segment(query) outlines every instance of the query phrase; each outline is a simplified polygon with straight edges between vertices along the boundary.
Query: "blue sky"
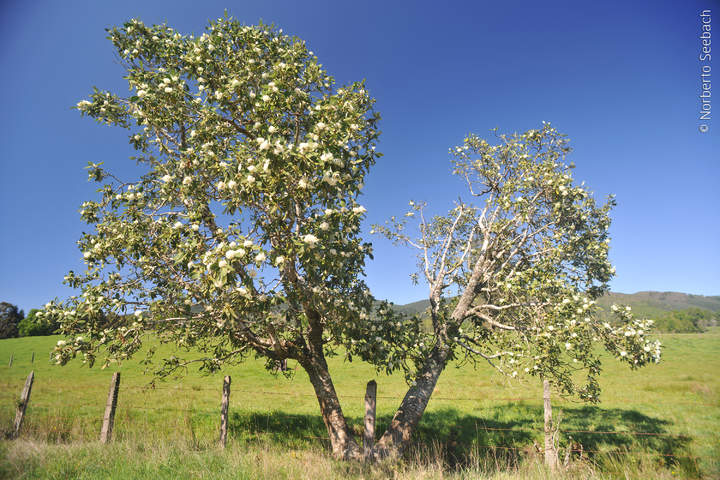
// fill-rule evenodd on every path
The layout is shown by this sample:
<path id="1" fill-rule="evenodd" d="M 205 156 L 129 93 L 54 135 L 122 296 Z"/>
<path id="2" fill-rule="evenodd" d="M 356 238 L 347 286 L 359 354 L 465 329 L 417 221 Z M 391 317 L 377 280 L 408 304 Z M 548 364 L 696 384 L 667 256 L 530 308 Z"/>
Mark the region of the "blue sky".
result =
<path id="1" fill-rule="evenodd" d="M 0 3 L 0 133 L 0 298 L 27 310 L 71 293 L 61 282 L 68 269 L 82 270 L 82 256 L 75 244 L 84 227 L 77 212 L 82 201 L 95 198 L 94 185 L 87 182 L 84 168 L 88 160 L 122 168 L 132 153 L 124 131 L 100 126 L 70 109 L 96 86 L 123 93 L 127 88 L 104 29 L 136 16 L 148 24 L 165 22 L 184 33 L 201 33 L 208 21 L 227 12 L 245 23 L 270 22 L 304 39 L 340 84 L 365 78 L 382 118 L 379 150 L 384 154 L 367 179 L 363 202 L 369 210 L 365 233 L 369 237 L 369 225 L 405 211 L 408 200 L 427 200 L 438 213 L 448 208 L 463 188 L 450 174 L 448 148 L 461 142 L 469 131 L 487 137 L 493 127 L 505 132 L 528 130 L 548 121 L 571 138 L 577 181 L 584 180 L 599 196 L 616 193 L 618 205 L 613 214 L 611 257 L 618 273 L 612 284 L 613 291 L 668 290 L 708 295 L 720 295 L 720 122 L 711 119 L 708 133 L 699 133 L 700 51 L 700 10 L 715 8 L 720 33 L 720 9 L 716 1 L 496 2 L 302 2 L 281 0 L 244 2 L 136 1 L 109 2 L 87 1 L 4 1 Z M 425 287 L 411 287 L 408 275 L 416 268 L 412 254 L 373 236 L 376 256 L 367 269 L 367 281 L 376 296 L 403 303 L 425 298 Z M 716 70 L 717 107 L 720 113 L 720 69 Z"/>

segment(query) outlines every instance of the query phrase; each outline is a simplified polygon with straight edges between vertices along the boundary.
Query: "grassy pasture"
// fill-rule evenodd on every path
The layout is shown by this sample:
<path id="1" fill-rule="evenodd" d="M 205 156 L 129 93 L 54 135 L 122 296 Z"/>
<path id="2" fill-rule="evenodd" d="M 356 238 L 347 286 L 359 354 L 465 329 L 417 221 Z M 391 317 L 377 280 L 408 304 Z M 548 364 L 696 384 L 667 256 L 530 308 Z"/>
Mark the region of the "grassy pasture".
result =
<path id="1" fill-rule="evenodd" d="M 60 336 L 0 340 L 0 431 L 9 431 L 20 390 L 31 368 L 37 375 L 20 441 L 0 440 L 0 477 L 15 478 L 551 478 L 531 445 L 542 445 L 542 388 L 536 380 L 507 381 L 485 366 L 448 369 L 442 376 L 416 436 L 417 444 L 400 465 L 364 466 L 333 461 L 325 453 L 325 431 L 311 385 L 300 368 L 291 379 L 270 375 L 256 359 L 222 373 L 232 375 L 231 414 L 228 450 L 217 449 L 222 374 L 206 376 L 190 370 L 185 378 L 159 383 L 156 389 L 146 388 L 150 379 L 135 359 L 118 368 L 122 375 L 113 446 L 103 447 L 97 442 L 112 369 L 86 368 L 77 362 L 61 368 L 50 364 L 47 354 Z M 554 410 L 561 415 L 561 454 L 571 440 L 584 450 L 584 457 L 564 475 L 568 478 L 720 478 L 720 330 L 707 334 L 661 335 L 665 348 L 662 363 L 633 372 L 608 358 L 602 380 L 602 404 L 593 406 L 555 398 Z M 378 383 L 378 431 L 383 431 L 406 388 L 401 376 L 379 376 L 366 364 L 333 358 L 329 363 L 346 415 L 360 433 L 365 383 L 373 377 Z M 11 368 L 7 366 L 12 353 L 15 357 Z"/>

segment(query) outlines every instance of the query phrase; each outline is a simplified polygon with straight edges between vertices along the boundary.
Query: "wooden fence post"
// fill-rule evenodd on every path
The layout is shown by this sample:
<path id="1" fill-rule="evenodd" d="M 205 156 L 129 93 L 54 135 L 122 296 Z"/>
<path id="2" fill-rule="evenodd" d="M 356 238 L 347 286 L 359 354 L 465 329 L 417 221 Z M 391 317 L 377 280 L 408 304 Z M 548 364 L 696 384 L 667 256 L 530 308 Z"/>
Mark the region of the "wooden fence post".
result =
<path id="1" fill-rule="evenodd" d="M 12 367 L 14 357 L 14 353 L 11 353 L 11 356 L 9 362 L 9 368 Z"/>
<path id="2" fill-rule="evenodd" d="M 555 430 L 553 427 L 552 417 L 551 394 L 550 382 L 543 378 L 543 395 L 544 417 L 544 456 L 545 464 L 549 467 L 551 471 L 556 472 L 558 465 L 558 454 L 555 447 Z"/>
<path id="3" fill-rule="evenodd" d="M 32 353 L 31 362 L 33 364 L 34 364 L 35 354 L 34 350 Z"/>
<path id="4" fill-rule="evenodd" d="M 223 449 L 225 448 L 227 440 L 228 416 L 229 402 L 230 394 L 231 376 L 225 376 L 223 383 L 222 397 L 221 410 L 220 443 Z"/>
<path id="5" fill-rule="evenodd" d="M 17 438 L 22 424 L 30 397 L 31 390 L 34 380 L 34 371 L 31 371 L 27 378 L 22 392 L 21 397 L 16 409 L 16 415 L 14 425 L 14 429 L 12 433 L 12 438 Z"/>
<path id="6" fill-rule="evenodd" d="M 112 439 L 112 432 L 114 424 L 114 420 L 118 397 L 120 382 L 120 372 L 114 372 L 110 385 L 103 421 L 100 438 L 101 443 L 106 444 Z"/>
<path id="7" fill-rule="evenodd" d="M 365 399 L 364 435 L 363 439 L 364 449 L 364 456 L 365 460 L 372 460 L 372 450 L 374 445 L 375 433 L 376 407 L 376 400 L 377 386 L 376 381 L 372 380 L 367 383 Z"/>

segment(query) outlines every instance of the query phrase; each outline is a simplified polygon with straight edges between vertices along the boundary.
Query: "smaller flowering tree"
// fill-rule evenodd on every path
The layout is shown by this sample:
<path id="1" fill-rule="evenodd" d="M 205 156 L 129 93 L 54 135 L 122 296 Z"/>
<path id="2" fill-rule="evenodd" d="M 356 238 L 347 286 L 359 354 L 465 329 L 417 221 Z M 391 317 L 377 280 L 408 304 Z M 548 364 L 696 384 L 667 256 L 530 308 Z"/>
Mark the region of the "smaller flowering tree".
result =
<path id="1" fill-rule="evenodd" d="M 615 307 L 616 322 L 602 324 L 597 320 L 595 298 L 606 292 L 614 270 L 607 259 L 609 215 L 614 199 L 599 207 L 584 185 L 574 185 L 565 157 L 570 152 L 566 138 L 546 123 L 542 128 L 521 134 L 499 135 L 497 146 L 472 135 L 467 137 L 463 145 L 451 150 L 455 172 L 466 184 L 470 199 L 458 202 L 446 216 L 425 217 L 425 204 L 410 202 L 410 209 L 401 219 L 393 218 L 386 225 L 373 227 L 393 241 L 417 249 L 419 272 L 411 277 L 417 282 L 420 276 L 429 286 L 431 329 L 408 328 L 412 321 L 405 319 L 403 331 L 410 348 L 385 347 L 398 366 L 404 368 L 412 385 L 378 446 L 387 451 L 400 450 L 407 444 L 427 404 L 440 374 L 450 360 L 486 361 L 510 378 L 528 374 L 553 382 L 564 394 L 575 394 L 585 401 L 598 402 L 599 389 L 597 379 L 602 367 L 595 347 L 598 343 L 633 368 L 660 360 L 660 344 L 646 339 L 652 322 L 633 319 L 629 311 Z M 577 384 L 578 372 L 584 372 L 585 381 Z"/>

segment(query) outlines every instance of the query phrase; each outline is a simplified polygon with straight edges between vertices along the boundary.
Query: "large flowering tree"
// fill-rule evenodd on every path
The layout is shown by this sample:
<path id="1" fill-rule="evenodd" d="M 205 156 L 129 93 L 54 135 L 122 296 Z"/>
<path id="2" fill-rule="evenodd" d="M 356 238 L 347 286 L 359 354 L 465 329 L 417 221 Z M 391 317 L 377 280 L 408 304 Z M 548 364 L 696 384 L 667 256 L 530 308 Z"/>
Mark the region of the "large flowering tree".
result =
<path id="1" fill-rule="evenodd" d="M 598 321 L 594 299 L 606 292 L 614 270 L 608 260 L 608 230 L 613 199 L 599 207 L 586 187 L 574 183 L 564 157 L 570 152 L 566 138 L 546 123 L 540 129 L 512 135 L 498 135 L 496 145 L 470 134 L 462 145 L 451 150 L 455 172 L 467 186 L 468 200 L 459 202 L 447 215 L 425 218 L 425 204 L 412 202 L 405 216 L 374 228 L 394 241 L 418 250 L 419 272 L 412 277 L 417 281 L 421 276 L 429 288 L 431 329 L 405 329 L 412 348 L 388 349 L 390 361 L 404 369 L 412 384 L 387 430 L 378 444 L 379 454 L 401 450 L 407 444 L 426 407 L 441 372 L 451 360 L 486 361 L 511 377 L 534 375 L 554 383 L 566 394 L 577 394 L 586 401 L 597 401 L 599 392 L 597 380 L 601 367 L 595 345 L 599 344 L 634 368 L 659 360 L 661 346 L 645 337 L 653 322 L 634 319 L 627 309 L 612 307 L 617 317 L 613 324 Z M 578 383 L 579 374 L 584 372 L 585 381 Z M 370 345 L 359 345 L 361 351 Z"/>
<path id="2" fill-rule="evenodd" d="M 65 281 L 82 294 L 48 306 L 48 315 L 58 318 L 72 339 L 59 342 L 55 355 L 59 364 L 79 355 L 91 365 L 102 351 L 104 363 L 126 359 L 139 350 L 147 333 L 202 355 L 165 357 L 162 374 L 198 361 L 204 369 L 215 370 L 253 353 L 267 359 L 270 367 L 287 358 L 298 360 L 314 386 L 335 454 L 350 458 L 359 452 L 343 416 L 324 356 L 333 345 L 347 341 L 346 325 L 367 314 L 373 302 L 360 276 L 371 247 L 357 236 L 365 209 L 356 202 L 366 174 L 379 155 L 375 150 L 378 116 L 373 110 L 373 101 L 361 82 L 338 88 L 303 42 L 269 26 L 244 26 L 232 19 L 223 18 L 211 23 L 201 37 L 182 35 L 166 25 L 147 26 L 135 19 L 109 31 L 109 37 L 120 56 L 130 91 L 128 97 L 97 89 L 76 108 L 99 122 L 127 129 L 140 171 L 136 179 L 119 178 L 100 164 L 89 165 L 89 178 L 100 183 L 99 200 L 84 202 L 80 214 L 93 228 L 78 241 L 88 268 L 84 273 L 70 272 Z"/>

